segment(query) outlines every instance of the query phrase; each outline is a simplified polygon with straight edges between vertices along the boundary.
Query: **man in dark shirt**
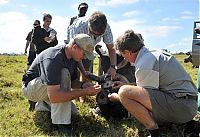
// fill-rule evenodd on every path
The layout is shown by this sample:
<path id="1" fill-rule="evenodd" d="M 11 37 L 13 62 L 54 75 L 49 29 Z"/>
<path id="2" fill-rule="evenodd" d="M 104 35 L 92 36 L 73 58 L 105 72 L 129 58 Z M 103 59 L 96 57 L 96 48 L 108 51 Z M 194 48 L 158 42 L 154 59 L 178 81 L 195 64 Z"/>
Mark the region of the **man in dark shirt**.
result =
<path id="1" fill-rule="evenodd" d="M 69 26 L 70 25 L 75 21 L 73 20 L 75 20 L 80 17 L 84 17 L 88 9 L 88 4 L 86 3 L 80 3 L 78 7 L 79 14 L 77 15 L 79 16 L 75 16 L 71 18 Z"/>
<path id="2" fill-rule="evenodd" d="M 30 68 L 26 74 L 23 78 L 24 85 L 22 87 L 24 95 L 30 100 L 37 102 L 40 101 L 45 101 L 50 107 L 52 123 L 56 125 L 59 131 L 65 134 L 69 134 L 71 131 L 70 127 L 71 123 L 71 114 L 76 110 L 74 106 L 76 106 L 72 102 L 72 100 L 81 96 L 89 95 L 90 96 L 96 95 L 102 89 L 98 85 L 94 85 L 88 82 L 84 83 L 79 81 L 77 78 L 77 63 L 81 61 L 85 57 L 91 60 L 93 59 L 93 42 L 91 38 L 86 34 L 79 34 L 73 39 L 72 39 L 68 45 L 65 45 L 53 47 L 47 49 L 37 56 Z"/>
<path id="3" fill-rule="evenodd" d="M 36 56 L 36 52 L 35 49 L 36 51 L 34 43 L 32 43 L 32 38 L 33 30 L 31 30 L 28 34 L 26 38 L 26 43 L 25 50 L 24 54 L 27 54 L 27 50 L 29 46 L 28 60 L 27 65 L 27 71 L 29 68 Z M 34 29 L 35 28 L 39 26 L 40 26 L 40 21 L 39 20 L 35 20 L 33 24 Z"/>
<path id="4" fill-rule="evenodd" d="M 70 23 L 68 27 L 69 29 L 69 26 L 73 24 L 73 22 L 76 22 L 74 21 L 79 19 L 77 18 L 84 17 L 88 9 L 88 4 L 86 3 L 80 3 L 78 7 L 78 11 L 79 11 L 78 15 L 73 17 L 70 19 Z M 89 72 L 92 72 L 93 66 L 93 60 L 92 63 L 88 62 L 87 59 L 83 59 L 83 63 L 85 67 L 86 66 L 89 70 L 89 67 L 91 71 Z M 84 102 L 85 98 L 86 97 L 81 97 L 79 98 L 80 102 Z M 84 81 L 84 79 L 81 75 L 80 78 L 80 79 Z M 68 42 L 65 40 L 64 39 L 65 43 L 68 43 L 69 41 Z"/>

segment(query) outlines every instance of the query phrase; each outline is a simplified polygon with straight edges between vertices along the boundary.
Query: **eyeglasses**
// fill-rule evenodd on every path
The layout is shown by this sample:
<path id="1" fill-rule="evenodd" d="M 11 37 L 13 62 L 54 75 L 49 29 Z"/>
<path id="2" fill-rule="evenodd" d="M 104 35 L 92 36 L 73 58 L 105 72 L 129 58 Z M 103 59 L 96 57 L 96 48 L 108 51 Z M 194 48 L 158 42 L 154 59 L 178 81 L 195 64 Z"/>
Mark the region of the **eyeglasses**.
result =
<path id="1" fill-rule="evenodd" d="M 103 35 L 103 33 L 100 33 L 92 30 L 91 27 L 89 29 L 92 35 L 96 37 L 100 37 L 99 36 Z"/>
<path id="2" fill-rule="evenodd" d="M 34 24 L 36 23 L 32 24 L 35 26 L 40 24 Z"/>

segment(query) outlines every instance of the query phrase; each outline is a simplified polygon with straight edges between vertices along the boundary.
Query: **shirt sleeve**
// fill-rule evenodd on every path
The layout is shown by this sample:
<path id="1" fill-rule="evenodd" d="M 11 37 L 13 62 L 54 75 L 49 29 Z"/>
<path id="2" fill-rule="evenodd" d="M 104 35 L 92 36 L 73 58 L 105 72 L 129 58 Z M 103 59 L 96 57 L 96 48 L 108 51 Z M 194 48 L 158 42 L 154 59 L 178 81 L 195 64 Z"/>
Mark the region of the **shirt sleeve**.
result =
<path id="1" fill-rule="evenodd" d="M 135 75 L 136 77 L 136 83 L 137 85 L 142 87 L 149 88 L 158 89 L 159 87 L 159 73 L 158 71 L 150 70 L 141 69 L 141 70 L 136 71 Z"/>
<path id="2" fill-rule="evenodd" d="M 26 38 L 27 41 L 31 41 L 32 32 L 29 32 Z"/>
<path id="3" fill-rule="evenodd" d="M 109 24 L 107 24 L 107 27 L 105 32 L 103 36 L 103 42 L 107 45 L 113 44 L 113 35 Z"/>

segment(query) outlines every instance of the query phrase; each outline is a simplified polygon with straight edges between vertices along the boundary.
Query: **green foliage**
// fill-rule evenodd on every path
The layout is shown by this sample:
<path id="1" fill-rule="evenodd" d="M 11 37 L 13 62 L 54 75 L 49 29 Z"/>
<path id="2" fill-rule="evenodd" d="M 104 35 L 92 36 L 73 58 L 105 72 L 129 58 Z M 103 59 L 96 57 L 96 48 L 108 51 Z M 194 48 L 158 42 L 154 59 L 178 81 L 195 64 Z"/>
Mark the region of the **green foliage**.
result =
<path id="1" fill-rule="evenodd" d="M 197 77 L 198 69 L 196 68 L 192 68 L 192 63 L 184 63 L 184 59 L 188 56 L 184 54 L 177 54 L 179 55 L 175 55 L 175 56 L 180 63 L 191 77 L 193 81 L 195 84 L 196 86 L 197 84 Z"/>
<path id="2" fill-rule="evenodd" d="M 21 79 L 24 72 L 26 68 L 26 56 L 0 56 L 0 113 L 0 136 L 18 136 L 22 137 L 31 136 L 61 136 L 56 132 L 52 132 L 52 128 L 50 114 L 47 112 L 29 112 L 27 99 L 22 95 L 21 88 Z M 73 115 L 72 119 L 74 132 L 74 136 L 81 137 L 130 137 L 147 136 L 147 133 L 142 125 L 134 118 L 124 119 L 120 121 L 116 121 L 111 119 L 107 121 L 104 117 L 96 116 L 92 115 L 91 110 L 95 105 L 95 97 L 89 97 L 84 104 L 77 101 L 74 101 L 76 104 L 79 111 L 79 115 Z M 174 136 L 182 137 L 184 132 L 183 126 L 172 126 L 169 128 L 164 128 L 162 133 L 166 137 L 170 137 Z M 192 64 L 184 64 L 183 60 L 186 56 L 181 54 L 176 56 L 180 62 L 191 76 L 196 84 L 197 82 L 197 69 L 192 69 Z M 97 75 L 97 71 L 98 59 L 96 58 L 94 62 L 94 70 Z"/>

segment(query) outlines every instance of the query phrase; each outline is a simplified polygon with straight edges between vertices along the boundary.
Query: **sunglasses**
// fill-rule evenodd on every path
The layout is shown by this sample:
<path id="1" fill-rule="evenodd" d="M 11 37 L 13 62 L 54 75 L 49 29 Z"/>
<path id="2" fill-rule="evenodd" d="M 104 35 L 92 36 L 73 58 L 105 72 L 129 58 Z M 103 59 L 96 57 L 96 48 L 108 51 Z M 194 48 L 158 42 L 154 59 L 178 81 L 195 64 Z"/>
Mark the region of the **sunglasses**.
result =
<path id="1" fill-rule="evenodd" d="M 51 20 L 46 20 L 43 22 L 50 22 L 51 24 Z"/>
<path id="2" fill-rule="evenodd" d="M 89 27 L 90 31 L 90 32 L 93 36 L 98 37 L 104 34 L 102 33 L 101 33 L 94 31 L 90 28 Z"/>
<path id="3" fill-rule="evenodd" d="M 40 24 L 33 24 L 35 26 Z"/>

